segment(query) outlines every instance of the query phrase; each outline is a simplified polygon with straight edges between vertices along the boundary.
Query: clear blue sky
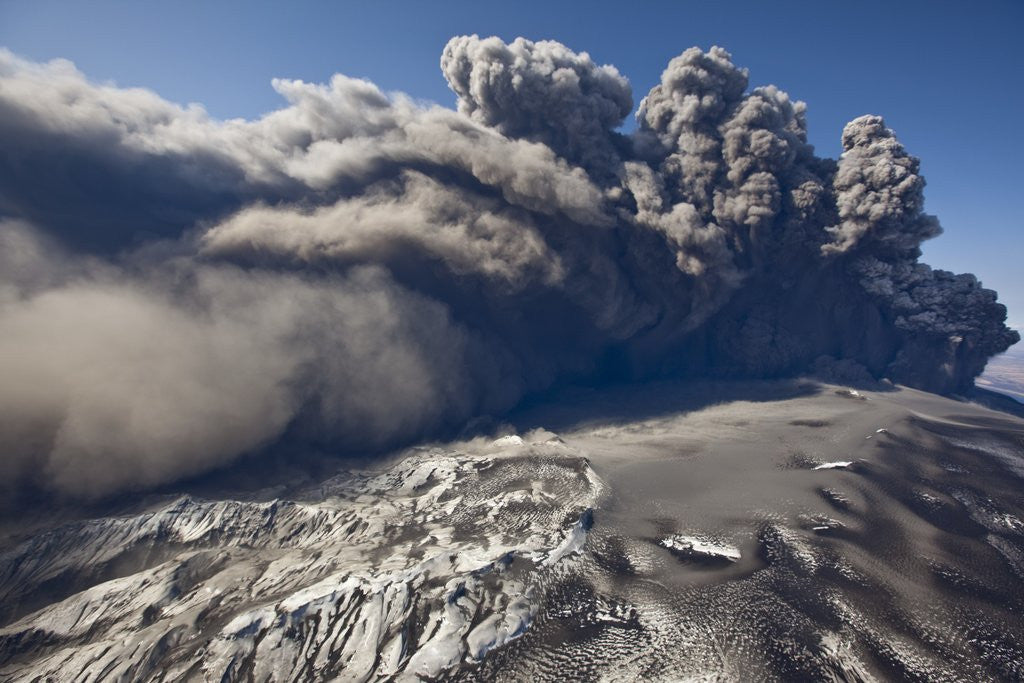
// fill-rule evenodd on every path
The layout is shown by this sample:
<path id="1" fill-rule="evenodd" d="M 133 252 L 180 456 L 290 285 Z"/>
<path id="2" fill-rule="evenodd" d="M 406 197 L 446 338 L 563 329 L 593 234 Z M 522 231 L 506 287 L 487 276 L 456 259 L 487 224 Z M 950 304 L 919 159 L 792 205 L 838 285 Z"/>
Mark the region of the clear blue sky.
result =
<path id="1" fill-rule="evenodd" d="M 750 68 L 752 85 L 774 83 L 808 104 L 810 136 L 820 153 L 836 156 L 842 124 L 862 113 L 881 113 L 913 154 L 920 156 L 928 183 L 927 209 L 940 217 L 947 234 L 926 245 L 926 261 L 937 267 L 977 273 L 1009 305 L 1011 323 L 1024 326 L 1024 219 L 1016 202 L 1024 196 L 1024 0 L 835 0 L 721 2 L 689 0 L 626 3 L 591 0 L 584 2 L 445 2 L 370 0 L 359 2 L 199 2 L 0 0 L 0 44 L 36 61 L 64 56 L 93 79 L 151 88 L 169 100 L 201 103 L 214 117 L 253 117 L 281 105 L 268 83 L 276 76 L 322 81 L 335 72 L 368 78 L 387 90 L 398 90 L 451 107 L 453 99 L 437 67 L 441 50 L 449 36 L 466 33 L 557 40 L 615 66 L 632 81 L 636 101 L 654 84 L 668 59 L 690 46 L 722 45 L 732 52 L 737 63 Z"/>

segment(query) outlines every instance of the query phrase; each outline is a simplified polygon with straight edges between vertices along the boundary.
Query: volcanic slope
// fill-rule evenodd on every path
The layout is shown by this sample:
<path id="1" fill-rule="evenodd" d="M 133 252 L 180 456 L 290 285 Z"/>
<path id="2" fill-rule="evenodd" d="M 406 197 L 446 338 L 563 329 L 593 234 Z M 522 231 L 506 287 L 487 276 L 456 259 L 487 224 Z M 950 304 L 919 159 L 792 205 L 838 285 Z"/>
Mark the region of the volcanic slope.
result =
<path id="1" fill-rule="evenodd" d="M 115 513 L 74 520 L 36 512 L 31 532 L 5 535 L 0 563 L 0 677 L 6 680 L 364 680 L 436 678 L 463 680 L 673 680 L 699 676 L 728 680 L 1020 680 L 1024 674 L 1024 420 L 979 406 L 895 386 L 858 389 L 802 380 L 790 382 L 662 384 L 599 390 L 572 390 L 516 414 L 506 436 L 417 448 L 369 468 L 339 470 L 327 479 L 258 491 L 146 496 Z"/>

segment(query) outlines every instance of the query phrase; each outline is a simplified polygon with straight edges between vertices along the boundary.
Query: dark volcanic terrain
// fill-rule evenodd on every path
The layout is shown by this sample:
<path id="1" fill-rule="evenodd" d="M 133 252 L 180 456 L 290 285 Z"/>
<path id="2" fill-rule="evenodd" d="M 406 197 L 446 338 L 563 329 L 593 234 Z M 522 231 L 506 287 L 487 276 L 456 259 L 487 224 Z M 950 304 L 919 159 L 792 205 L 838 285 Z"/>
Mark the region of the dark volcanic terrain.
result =
<path id="1" fill-rule="evenodd" d="M 905 388 L 870 391 L 797 380 L 772 383 L 663 384 L 603 391 L 572 391 L 518 414 L 505 436 L 410 449 L 371 469 L 336 466 L 333 475 L 260 490 L 212 492 L 209 486 L 144 497 L 101 515 L 71 520 L 68 510 L 32 513 L 32 532 L 6 533 L 0 558 L 0 676 L 5 680 L 361 680 L 441 678 L 464 680 L 1020 680 L 1024 673 L 1024 419 Z"/>

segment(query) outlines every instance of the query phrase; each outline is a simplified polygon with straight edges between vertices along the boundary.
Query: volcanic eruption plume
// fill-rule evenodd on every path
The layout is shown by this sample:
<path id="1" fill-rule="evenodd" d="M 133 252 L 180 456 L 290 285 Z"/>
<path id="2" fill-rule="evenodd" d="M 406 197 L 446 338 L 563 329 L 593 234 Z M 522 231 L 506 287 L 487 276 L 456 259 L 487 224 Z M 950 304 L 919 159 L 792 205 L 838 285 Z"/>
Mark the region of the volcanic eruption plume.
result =
<path id="1" fill-rule="evenodd" d="M 219 467 L 289 436 L 339 450 L 377 451 L 457 429 L 475 416 L 501 414 L 526 396 L 567 380 L 645 379 L 653 376 L 770 377 L 796 374 L 823 362 L 857 363 L 872 375 L 941 393 L 966 390 L 989 358 L 1019 339 L 1004 323 L 1007 310 L 974 277 L 933 270 L 919 261 L 921 242 L 940 233 L 937 219 L 924 213 L 920 166 L 878 116 L 861 116 L 843 129 L 840 160 L 818 159 L 806 139 L 805 105 L 773 86 L 749 89 L 747 75 L 722 48 L 689 49 L 673 60 L 639 106 L 635 134 L 616 132 L 634 105 L 629 82 L 615 70 L 558 43 L 468 36 L 449 41 L 440 65 L 458 99 L 457 112 L 384 93 L 368 82 L 337 75 L 327 84 L 274 80 L 288 105 L 255 121 L 210 119 L 200 107 L 181 108 L 148 91 L 92 84 L 67 61 L 35 64 L 0 52 L 0 430 L 0 476 L 7 481 L 86 498 L 157 485 Z"/>

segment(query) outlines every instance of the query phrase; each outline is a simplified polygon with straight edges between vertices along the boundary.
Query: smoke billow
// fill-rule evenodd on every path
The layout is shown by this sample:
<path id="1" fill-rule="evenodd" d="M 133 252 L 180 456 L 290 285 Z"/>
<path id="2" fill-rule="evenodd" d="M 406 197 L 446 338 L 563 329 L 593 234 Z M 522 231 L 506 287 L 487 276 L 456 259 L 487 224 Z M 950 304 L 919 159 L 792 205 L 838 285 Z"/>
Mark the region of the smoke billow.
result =
<path id="1" fill-rule="evenodd" d="M 288 105 L 255 121 L 210 119 L 200 107 L 181 108 L 147 91 L 91 84 L 69 62 L 31 63 L 0 51 L 0 252 L 0 473 L 6 481 L 84 497 L 158 485 L 215 468 L 288 437 L 341 451 L 368 452 L 455 430 L 475 416 L 500 413 L 561 380 L 640 379 L 657 375 L 771 378 L 832 362 L 935 391 L 964 391 L 990 358 L 1019 338 L 1004 326 L 1006 309 L 973 276 L 934 271 L 918 261 L 920 243 L 941 231 L 935 218 L 923 213 L 923 181 L 916 161 L 877 116 L 860 117 L 842 131 L 844 153 L 838 161 L 816 158 L 806 136 L 805 106 L 773 86 L 748 89 L 748 77 L 722 48 L 688 50 L 673 60 L 639 108 L 635 134 L 616 132 L 634 103 L 627 79 L 556 42 L 470 37 L 450 40 L 440 63 L 458 102 L 458 111 L 419 104 L 340 74 L 324 85 L 275 80 Z"/>

